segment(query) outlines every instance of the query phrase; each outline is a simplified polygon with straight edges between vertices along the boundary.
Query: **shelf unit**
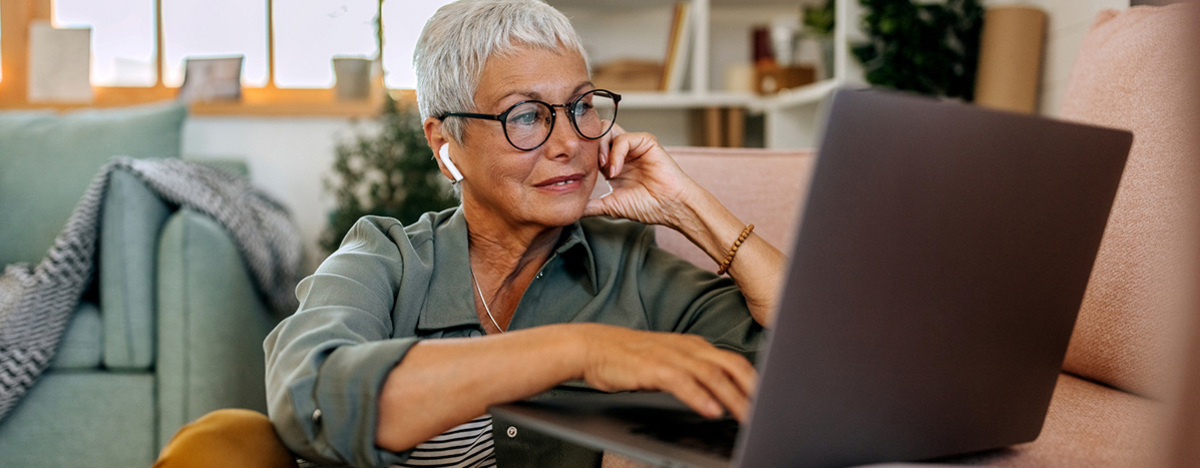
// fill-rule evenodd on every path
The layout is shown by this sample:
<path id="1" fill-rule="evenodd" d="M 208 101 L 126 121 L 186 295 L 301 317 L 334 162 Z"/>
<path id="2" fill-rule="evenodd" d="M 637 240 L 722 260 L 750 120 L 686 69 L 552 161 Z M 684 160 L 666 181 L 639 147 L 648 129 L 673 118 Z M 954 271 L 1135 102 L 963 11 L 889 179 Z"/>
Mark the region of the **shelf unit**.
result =
<path id="1" fill-rule="evenodd" d="M 824 2 L 820 0 L 684 0 L 690 2 L 691 36 L 688 64 L 689 73 L 683 91 L 675 93 L 623 92 L 622 109 L 630 111 L 682 111 L 711 108 L 743 108 L 750 116 L 762 116 L 762 143 L 769 148 L 811 147 L 816 144 L 820 105 L 833 90 L 841 86 L 860 86 L 863 81 L 861 68 L 850 53 L 850 44 L 865 37 L 859 29 L 860 7 L 857 0 L 836 0 L 836 26 L 834 32 L 834 77 L 772 95 L 761 96 L 749 93 L 723 91 L 712 68 L 730 60 L 716 48 L 729 45 L 713 43 L 715 35 L 736 37 L 740 33 L 745 41 L 745 64 L 750 61 L 749 24 L 768 24 L 781 20 L 798 22 L 801 5 Z M 675 0 L 547 0 L 572 19 L 593 59 L 629 56 L 661 60 L 665 52 L 665 38 Z M 654 133 L 661 129 L 643 129 Z M 680 129 L 663 128 L 668 132 Z"/>

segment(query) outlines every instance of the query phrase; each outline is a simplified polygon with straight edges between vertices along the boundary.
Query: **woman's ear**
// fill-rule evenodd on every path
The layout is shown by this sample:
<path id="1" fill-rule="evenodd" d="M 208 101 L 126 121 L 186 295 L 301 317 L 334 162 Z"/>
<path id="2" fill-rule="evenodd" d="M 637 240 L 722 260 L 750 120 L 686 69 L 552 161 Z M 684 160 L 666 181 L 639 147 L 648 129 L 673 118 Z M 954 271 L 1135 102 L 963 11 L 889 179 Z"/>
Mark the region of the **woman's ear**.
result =
<path id="1" fill-rule="evenodd" d="M 443 135 L 443 122 L 439 119 L 432 117 L 427 117 L 424 122 L 423 128 L 427 142 L 435 154 L 435 158 L 443 175 L 452 181 L 457 182 L 463 179 L 462 174 L 454 164 L 449 156 L 449 149 L 451 142 Z"/>
<path id="2" fill-rule="evenodd" d="M 434 117 L 427 117 L 423 123 L 423 131 L 429 147 L 436 153 L 441 146 L 447 143 L 442 131 L 443 121 Z"/>

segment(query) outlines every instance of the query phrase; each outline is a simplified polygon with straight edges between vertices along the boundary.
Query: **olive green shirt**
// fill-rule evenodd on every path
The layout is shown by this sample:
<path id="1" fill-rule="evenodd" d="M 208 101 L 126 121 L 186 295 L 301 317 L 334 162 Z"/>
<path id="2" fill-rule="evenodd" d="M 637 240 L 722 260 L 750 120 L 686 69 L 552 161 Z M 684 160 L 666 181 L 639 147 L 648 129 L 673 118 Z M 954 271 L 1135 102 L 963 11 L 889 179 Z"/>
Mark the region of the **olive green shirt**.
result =
<path id="1" fill-rule="evenodd" d="M 475 292 L 469 267 L 467 227 L 461 208 L 427 214 L 407 228 L 391 218 L 364 217 L 351 229 L 338 250 L 296 288 L 300 304 L 297 313 L 280 323 L 265 341 L 269 414 L 281 439 L 298 455 L 313 462 L 359 466 L 385 466 L 405 461 L 409 452 L 392 452 L 375 446 L 376 404 L 384 380 L 413 344 L 426 339 L 481 336 L 484 332 L 475 310 Z M 508 326 L 511 331 L 551 324 L 593 322 L 637 329 L 697 334 L 721 348 L 741 353 L 752 360 L 762 341 L 763 329 L 750 316 L 744 297 L 731 280 L 699 268 L 655 246 L 653 229 L 640 223 L 608 218 L 586 218 L 565 228 L 557 246 L 525 292 Z M 498 465 L 505 468 L 528 466 L 598 466 L 599 454 L 528 430 L 518 430 L 516 438 L 504 434 L 510 424 L 496 419 L 493 432 Z"/>

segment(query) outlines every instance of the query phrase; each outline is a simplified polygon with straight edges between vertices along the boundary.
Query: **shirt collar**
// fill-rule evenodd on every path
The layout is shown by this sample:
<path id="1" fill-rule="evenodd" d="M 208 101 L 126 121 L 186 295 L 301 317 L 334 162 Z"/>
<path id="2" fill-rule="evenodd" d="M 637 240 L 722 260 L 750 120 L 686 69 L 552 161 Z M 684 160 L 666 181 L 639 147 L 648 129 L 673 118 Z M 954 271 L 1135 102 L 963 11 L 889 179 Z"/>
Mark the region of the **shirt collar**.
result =
<path id="1" fill-rule="evenodd" d="M 421 309 L 417 327 L 423 330 L 432 330 L 466 326 L 481 326 L 475 310 L 475 297 L 477 293 L 471 275 L 469 263 L 467 225 L 461 204 L 446 222 L 432 228 L 436 232 L 433 237 L 434 264 L 431 269 L 430 285 Z M 564 228 L 564 235 L 551 258 L 562 257 L 563 262 L 582 262 L 591 287 L 591 294 L 595 295 L 598 291 L 595 258 L 581 225 L 578 221 Z"/>
<path id="2" fill-rule="evenodd" d="M 598 282 L 594 255 L 580 222 L 578 220 L 565 228 L 566 235 L 560 246 L 556 249 L 556 254 L 563 257 L 565 262 L 582 262 L 586 272 L 591 288 L 590 292 L 594 297 L 598 292 Z"/>

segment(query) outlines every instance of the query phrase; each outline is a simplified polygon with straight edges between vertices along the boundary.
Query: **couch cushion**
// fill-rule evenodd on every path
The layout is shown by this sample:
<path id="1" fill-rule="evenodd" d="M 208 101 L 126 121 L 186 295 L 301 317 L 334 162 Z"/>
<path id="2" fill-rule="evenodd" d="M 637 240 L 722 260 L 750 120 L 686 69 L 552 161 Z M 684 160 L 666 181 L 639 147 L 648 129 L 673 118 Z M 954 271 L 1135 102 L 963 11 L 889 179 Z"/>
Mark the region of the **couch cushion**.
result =
<path id="1" fill-rule="evenodd" d="M 16 262 L 37 262 L 43 257 L 98 169 L 114 155 L 125 155 L 142 158 L 179 157 L 181 128 L 187 109 L 177 103 L 114 110 L 89 110 L 57 116 L 40 113 L 0 113 L 0 201 L 0 265 Z"/>
<path id="2" fill-rule="evenodd" d="M 100 367 L 103 352 L 104 336 L 102 329 L 100 310 L 96 305 L 88 302 L 81 302 L 73 314 L 53 359 L 50 364 L 50 369 L 96 369 Z"/>
<path id="3" fill-rule="evenodd" d="M 1099 14 L 1078 55 L 1061 108 L 1064 118 L 1105 126 L 1129 129 L 1134 133 L 1134 143 L 1095 264 L 1063 369 L 1119 388 L 1145 395 L 1162 396 L 1168 387 L 1168 372 L 1178 337 L 1171 332 L 1180 329 L 1175 312 L 1180 311 L 1188 248 L 1188 227 L 1197 172 L 1195 158 L 1190 151 L 1199 127 L 1187 121 L 1190 111 L 1184 98 L 1195 81 L 1187 78 L 1186 58 L 1196 50 L 1183 37 L 1187 20 L 1180 5 L 1168 7 L 1135 7 L 1123 12 L 1106 11 Z"/>
<path id="4" fill-rule="evenodd" d="M 117 170 L 111 174 L 104 202 L 101 222 L 99 260 L 100 299 L 104 315 L 104 363 L 110 370 L 148 370 L 154 362 L 155 292 L 155 274 L 158 240 L 163 225 L 174 208 L 165 202 L 138 177 L 126 170 Z"/>
<path id="5" fill-rule="evenodd" d="M 1089 382 L 1063 373 L 1059 379 L 1041 435 L 1033 442 L 970 456 L 947 460 L 942 463 L 897 463 L 868 465 L 872 468 L 896 468 L 978 466 L 1014 468 L 1118 468 L 1160 466 L 1160 456 L 1168 419 L 1166 406 L 1157 402 Z"/>
<path id="6" fill-rule="evenodd" d="M 18 468 L 84 466 L 92 468 L 150 467 L 157 452 L 154 439 L 155 421 L 154 375 L 146 373 L 122 373 L 91 371 L 52 372 L 45 374 L 0 425 L 0 466 Z"/>
<path id="7" fill-rule="evenodd" d="M 712 193 L 743 222 L 755 224 L 755 233 L 782 251 L 788 251 L 807 189 L 815 157 L 811 151 L 789 151 L 750 149 L 728 149 L 677 147 L 667 150 L 687 174 Z M 717 263 L 680 233 L 659 225 L 655 231 L 659 246 L 701 267 L 714 271 L 718 268 Z"/>
<path id="8" fill-rule="evenodd" d="M 176 208 L 160 198 L 142 179 L 130 172 L 121 170 L 112 174 L 103 207 L 104 216 L 101 222 L 100 265 L 100 295 L 104 316 L 104 364 L 110 369 L 126 371 L 150 369 L 155 359 L 154 333 L 156 320 L 155 305 L 158 240 L 164 224 Z M 210 160 L 196 161 L 241 176 L 247 176 L 246 164 L 237 160 Z"/>

